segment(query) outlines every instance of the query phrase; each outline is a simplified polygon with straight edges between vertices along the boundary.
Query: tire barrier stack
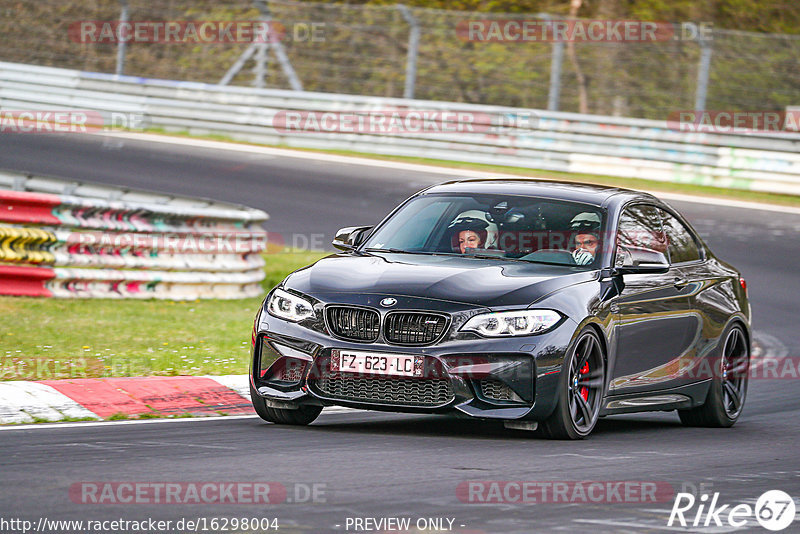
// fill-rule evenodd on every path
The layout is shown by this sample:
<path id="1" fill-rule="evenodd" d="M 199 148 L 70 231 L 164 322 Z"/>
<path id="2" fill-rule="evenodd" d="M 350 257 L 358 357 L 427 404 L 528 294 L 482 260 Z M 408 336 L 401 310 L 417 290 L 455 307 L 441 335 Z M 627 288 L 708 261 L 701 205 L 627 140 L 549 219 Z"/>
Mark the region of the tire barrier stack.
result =
<path id="1" fill-rule="evenodd" d="M 267 248 L 267 232 L 259 225 L 269 217 L 264 212 L 240 206 L 184 197 L 177 197 L 119 188 L 4 172 L 0 172 L 0 294 L 7 295 L 72 298 L 122 298 L 188 300 L 202 298 L 243 298 L 261 295 L 264 262 L 261 252 Z"/>
<path id="2" fill-rule="evenodd" d="M 575 173 L 585 173 L 787 194 L 800 195 L 800 132 L 795 129 L 779 132 L 738 132 L 723 129 L 683 130 L 666 115 L 662 121 L 471 104 L 226 86 L 181 81 L 163 80 L 0 62 L 0 107 L 9 110 L 83 112 L 96 131 L 106 127 L 154 128 L 200 135 L 221 135 L 240 141 L 303 148 L 329 149 L 510 166 Z"/>

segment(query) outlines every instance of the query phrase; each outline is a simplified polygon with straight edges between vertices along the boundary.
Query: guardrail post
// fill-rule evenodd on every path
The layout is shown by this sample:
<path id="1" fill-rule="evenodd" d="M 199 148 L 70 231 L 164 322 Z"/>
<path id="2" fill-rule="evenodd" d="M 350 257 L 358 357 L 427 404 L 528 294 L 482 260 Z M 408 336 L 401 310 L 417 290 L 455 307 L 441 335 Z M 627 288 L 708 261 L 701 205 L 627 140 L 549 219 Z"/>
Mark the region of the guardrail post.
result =
<path id="1" fill-rule="evenodd" d="M 418 51 L 421 31 L 419 23 L 408 7 L 402 4 L 397 4 L 397 8 L 410 26 L 408 45 L 405 83 L 404 92 L 404 98 L 410 99 L 414 99 L 416 77 L 417 73 L 417 65 Z"/>
<path id="2" fill-rule="evenodd" d="M 124 73 L 124 67 L 127 43 L 125 39 L 120 39 L 118 44 L 115 75 L 122 76 Z M 121 8 L 119 20 L 121 25 L 129 21 L 129 8 L 127 0 L 118 0 Z"/>
<path id="3" fill-rule="evenodd" d="M 698 68 L 696 94 L 694 110 L 704 110 L 706 105 L 712 50 L 712 40 L 710 36 L 708 37 L 698 34 L 698 42 L 701 48 L 701 53 Z"/>

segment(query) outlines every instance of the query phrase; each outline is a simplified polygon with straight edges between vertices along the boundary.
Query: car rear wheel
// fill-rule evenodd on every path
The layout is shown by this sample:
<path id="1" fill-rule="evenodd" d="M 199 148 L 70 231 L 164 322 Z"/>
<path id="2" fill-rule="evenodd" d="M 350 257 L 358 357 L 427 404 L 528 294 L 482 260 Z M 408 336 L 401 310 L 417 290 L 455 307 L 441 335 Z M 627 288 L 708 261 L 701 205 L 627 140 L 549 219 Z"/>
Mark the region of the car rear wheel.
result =
<path id="1" fill-rule="evenodd" d="M 251 384 L 250 392 L 253 405 L 256 412 L 263 420 L 277 424 L 298 425 L 308 425 L 318 417 L 322 410 L 322 406 L 315 406 L 307 405 L 301 406 L 296 409 L 290 409 L 274 408 L 267 406 L 265 399 L 259 395 Z"/>
<path id="2" fill-rule="evenodd" d="M 730 427 L 738 420 L 744 405 L 746 395 L 750 356 L 750 347 L 742 327 L 736 323 L 721 337 L 724 341 L 714 373 L 708 395 L 704 404 L 696 408 L 677 411 L 682 423 L 687 426 L 712 427 Z"/>
<path id="3" fill-rule="evenodd" d="M 605 372 L 605 356 L 598 336 L 591 327 L 587 327 L 579 335 L 573 347 L 568 353 L 561 375 L 561 385 L 558 397 L 558 403 L 552 415 L 540 425 L 540 431 L 543 436 L 552 439 L 583 439 L 591 433 L 597 421 L 602 401 Z"/>

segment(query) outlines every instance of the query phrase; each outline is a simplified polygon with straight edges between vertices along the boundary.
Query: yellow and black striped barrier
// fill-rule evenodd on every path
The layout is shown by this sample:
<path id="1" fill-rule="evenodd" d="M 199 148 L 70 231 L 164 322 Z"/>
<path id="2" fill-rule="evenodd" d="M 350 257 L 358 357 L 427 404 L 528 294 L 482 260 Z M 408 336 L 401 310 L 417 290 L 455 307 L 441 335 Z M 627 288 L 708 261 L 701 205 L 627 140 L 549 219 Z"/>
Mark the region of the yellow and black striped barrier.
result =
<path id="1" fill-rule="evenodd" d="M 58 241 L 56 236 L 52 231 L 36 228 L 25 228 L 0 225 L 0 261 L 10 263 L 53 264 L 56 258 L 48 248 Z"/>

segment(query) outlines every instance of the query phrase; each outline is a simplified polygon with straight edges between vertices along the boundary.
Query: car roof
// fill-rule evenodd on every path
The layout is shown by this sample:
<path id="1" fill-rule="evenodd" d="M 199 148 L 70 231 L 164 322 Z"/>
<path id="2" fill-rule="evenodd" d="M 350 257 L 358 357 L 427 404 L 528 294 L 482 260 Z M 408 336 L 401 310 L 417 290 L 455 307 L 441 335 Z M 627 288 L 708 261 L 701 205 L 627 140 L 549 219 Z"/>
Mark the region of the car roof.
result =
<path id="1" fill-rule="evenodd" d="M 647 193 L 628 189 L 586 183 L 524 178 L 486 178 L 454 180 L 433 186 L 425 190 L 422 194 L 437 193 L 464 193 L 521 195 L 579 202 L 601 206 L 624 203 L 630 200 L 637 199 L 660 203 L 657 198 Z"/>

